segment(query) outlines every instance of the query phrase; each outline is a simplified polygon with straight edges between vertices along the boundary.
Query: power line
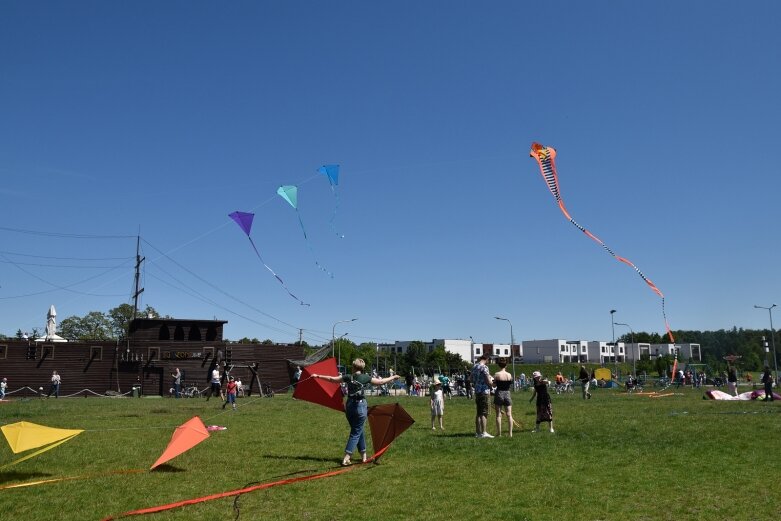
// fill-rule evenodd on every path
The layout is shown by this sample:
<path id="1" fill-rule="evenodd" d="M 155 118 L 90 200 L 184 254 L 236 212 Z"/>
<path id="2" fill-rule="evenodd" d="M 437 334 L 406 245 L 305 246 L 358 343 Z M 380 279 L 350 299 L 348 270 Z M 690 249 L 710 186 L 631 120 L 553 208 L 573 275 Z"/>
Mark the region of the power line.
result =
<path id="1" fill-rule="evenodd" d="M 35 255 L 16 252 L 0 251 L 0 254 L 17 256 L 34 258 L 56 260 L 92 261 L 100 261 L 121 260 L 125 261 L 133 258 L 132 256 L 118 257 L 83 258 L 79 257 L 65 257 L 51 256 Z"/>
<path id="2" fill-rule="evenodd" d="M 64 238 L 81 239 L 121 239 L 136 238 L 136 235 L 106 235 L 84 234 L 70 234 L 54 232 L 20 229 L 0 226 L 0 230 L 1 230 L 30 235 Z"/>

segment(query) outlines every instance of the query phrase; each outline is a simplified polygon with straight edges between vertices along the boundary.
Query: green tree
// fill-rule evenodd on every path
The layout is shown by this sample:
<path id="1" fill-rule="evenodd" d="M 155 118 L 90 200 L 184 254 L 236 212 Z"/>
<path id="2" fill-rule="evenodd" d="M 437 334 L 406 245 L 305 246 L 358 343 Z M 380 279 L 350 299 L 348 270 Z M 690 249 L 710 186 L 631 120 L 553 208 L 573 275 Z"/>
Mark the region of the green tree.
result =
<path id="1" fill-rule="evenodd" d="M 446 364 L 448 373 L 457 372 L 462 371 L 465 365 L 465 361 L 461 357 L 461 355 L 456 353 L 447 352 L 445 353 L 446 359 Z"/>
<path id="2" fill-rule="evenodd" d="M 126 303 L 124 303 L 108 311 L 108 316 L 111 323 L 111 330 L 112 334 L 115 339 L 126 339 L 129 329 L 129 324 L 133 316 L 134 307 Z"/>
<path id="3" fill-rule="evenodd" d="M 416 374 L 421 374 L 423 371 L 423 366 L 425 365 L 426 349 L 425 344 L 420 341 L 411 341 L 404 356 L 404 360 L 409 370 L 414 370 Z"/>
<path id="4" fill-rule="evenodd" d="M 113 339 L 112 334 L 112 323 L 104 314 L 98 311 L 93 311 L 82 317 L 73 316 L 65 319 L 60 323 L 60 335 L 66 338 L 81 340 L 108 340 Z"/>
<path id="5" fill-rule="evenodd" d="M 427 353 L 425 359 L 427 367 L 431 369 L 431 371 L 442 372 L 447 372 L 447 359 L 445 350 L 442 345 L 437 345 L 431 352 Z"/>

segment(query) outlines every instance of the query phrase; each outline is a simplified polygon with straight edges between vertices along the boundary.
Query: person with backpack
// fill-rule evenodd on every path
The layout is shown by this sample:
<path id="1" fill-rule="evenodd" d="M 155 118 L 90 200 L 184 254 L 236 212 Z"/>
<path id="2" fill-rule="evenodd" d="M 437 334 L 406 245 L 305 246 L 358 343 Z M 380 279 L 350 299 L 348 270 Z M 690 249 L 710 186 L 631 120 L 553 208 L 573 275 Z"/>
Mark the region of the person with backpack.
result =
<path id="1" fill-rule="evenodd" d="M 399 378 L 397 374 L 386 378 L 378 378 L 364 373 L 366 362 L 360 358 L 353 361 L 352 365 L 353 373 L 348 375 L 334 376 L 313 374 L 311 378 L 321 379 L 335 383 L 346 384 L 347 388 L 347 400 L 345 406 L 345 413 L 350 429 L 341 465 L 350 466 L 353 452 L 357 448 L 361 455 L 362 463 L 367 461 L 364 426 L 368 413 L 367 403 L 365 399 L 365 390 L 371 385 L 384 385 Z"/>

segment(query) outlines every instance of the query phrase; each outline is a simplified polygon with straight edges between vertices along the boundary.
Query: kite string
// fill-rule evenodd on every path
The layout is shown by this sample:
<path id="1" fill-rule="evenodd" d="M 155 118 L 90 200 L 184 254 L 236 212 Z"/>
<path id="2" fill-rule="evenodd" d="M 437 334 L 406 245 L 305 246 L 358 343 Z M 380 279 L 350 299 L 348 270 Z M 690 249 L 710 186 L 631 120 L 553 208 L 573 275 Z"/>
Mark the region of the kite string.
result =
<path id="1" fill-rule="evenodd" d="M 299 223 L 301 228 L 308 248 L 314 259 L 316 266 L 322 271 L 329 275 L 330 279 L 334 277 L 332 272 L 325 268 L 318 260 L 316 256 L 313 248 L 310 242 L 299 210 L 295 208 Z"/>
<path id="2" fill-rule="evenodd" d="M 131 516 L 162 512 L 185 506 L 238 495 L 259 490 L 271 488 L 276 486 L 330 477 L 342 474 L 350 471 L 359 466 L 354 464 L 353 466 L 331 470 L 317 474 L 286 479 L 252 486 L 230 491 L 223 492 L 201 497 L 176 502 L 163 505 L 130 511 L 114 516 L 108 516 L 101 521 L 111 521 L 115 519 Z"/>
<path id="3" fill-rule="evenodd" d="M 251 405 L 264 398 L 263 394 L 258 396 L 254 397 L 245 398 L 244 403 L 238 403 L 237 401 L 236 408 L 238 409 L 245 406 Z M 273 389 L 269 391 L 271 395 L 285 392 L 294 386 L 294 384 L 292 384 L 275 390 Z M 214 415 L 204 419 L 204 423 L 211 421 L 220 416 L 231 411 L 226 409 Z M 311 376 L 299 381 L 295 383 L 298 384 L 311 379 Z"/>
<path id="4" fill-rule="evenodd" d="M 339 198 L 338 193 L 334 185 L 329 181 L 331 189 L 334 196 L 335 202 L 332 216 L 329 222 L 330 225 L 335 234 L 340 238 L 346 237 L 338 231 L 335 226 L 334 222 L 336 218 L 337 211 L 339 207 Z"/>
<path id="5" fill-rule="evenodd" d="M 10 462 L 2 466 L 0 466 L 0 470 L 2 470 L 34 457 L 39 455 L 52 449 L 70 440 L 81 433 L 77 431 L 77 433 L 67 437 L 43 448 L 39 450 L 25 456 L 21 458 Z"/>

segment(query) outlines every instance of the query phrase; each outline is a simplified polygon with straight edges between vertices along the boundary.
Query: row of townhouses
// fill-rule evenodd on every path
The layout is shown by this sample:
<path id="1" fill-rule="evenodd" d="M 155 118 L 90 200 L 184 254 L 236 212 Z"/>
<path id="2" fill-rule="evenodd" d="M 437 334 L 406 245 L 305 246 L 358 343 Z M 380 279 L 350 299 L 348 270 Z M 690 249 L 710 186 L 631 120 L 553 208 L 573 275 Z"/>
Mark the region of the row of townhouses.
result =
<path id="1" fill-rule="evenodd" d="M 647 357 L 653 359 L 663 355 L 677 356 L 680 360 L 702 361 L 700 343 L 665 344 L 634 343 L 556 339 L 534 340 L 523 341 L 519 344 L 494 344 L 476 343 L 471 340 L 447 339 L 435 339 L 424 344 L 429 352 L 441 346 L 448 352 L 460 355 L 463 360 L 473 362 L 484 353 L 493 359 L 501 357 L 515 357 L 515 361 L 529 363 L 580 363 L 597 364 L 631 362 Z M 379 344 L 379 349 L 390 353 L 405 354 L 412 341 L 398 341 L 393 344 Z"/>

